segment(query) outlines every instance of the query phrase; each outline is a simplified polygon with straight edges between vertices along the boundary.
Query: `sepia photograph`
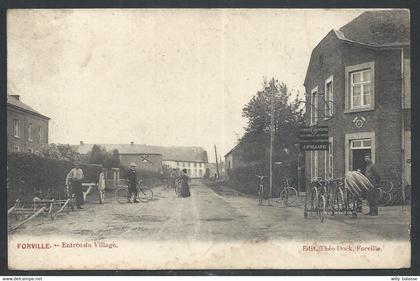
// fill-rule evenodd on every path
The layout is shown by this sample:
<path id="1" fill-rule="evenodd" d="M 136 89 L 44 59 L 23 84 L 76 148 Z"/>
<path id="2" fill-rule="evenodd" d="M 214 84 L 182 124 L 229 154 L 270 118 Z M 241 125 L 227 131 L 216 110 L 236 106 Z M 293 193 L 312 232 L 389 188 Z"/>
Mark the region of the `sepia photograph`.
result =
<path id="1" fill-rule="evenodd" d="M 410 10 L 404 9 L 135 9 L 11 9 L 7 11 L 7 221 L 9 270 L 129 270 L 310 269 L 398 269 L 411 267 L 411 87 L 410 64 Z"/>

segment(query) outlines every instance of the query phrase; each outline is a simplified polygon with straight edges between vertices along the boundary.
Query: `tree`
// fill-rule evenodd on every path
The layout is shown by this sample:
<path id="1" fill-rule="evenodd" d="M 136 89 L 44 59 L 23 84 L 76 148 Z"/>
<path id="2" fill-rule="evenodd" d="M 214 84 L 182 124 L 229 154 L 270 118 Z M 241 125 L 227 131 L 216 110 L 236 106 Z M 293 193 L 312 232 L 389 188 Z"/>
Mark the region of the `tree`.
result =
<path id="1" fill-rule="evenodd" d="M 273 79 L 271 83 L 264 79 L 262 90 L 257 92 L 243 109 L 243 116 L 249 120 L 244 135 L 240 140 L 244 152 L 243 159 L 248 162 L 261 163 L 265 174 L 268 174 L 269 166 L 270 136 L 270 126 L 271 112 L 270 107 L 274 91 L 274 101 L 275 105 L 274 120 L 274 129 L 273 162 L 283 162 L 280 168 L 275 166 L 274 174 L 277 178 L 288 176 L 292 176 L 295 171 L 299 149 L 298 145 L 298 136 L 299 128 L 303 123 L 303 109 L 299 107 L 299 103 L 298 99 L 291 100 L 291 93 L 285 84 Z"/>
<path id="2" fill-rule="evenodd" d="M 92 164 L 100 164 L 105 165 L 106 155 L 107 154 L 105 148 L 102 147 L 98 145 L 94 144 L 90 152 L 89 163 Z"/>
<path id="3" fill-rule="evenodd" d="M 72 149 L 70 145 L 66 144 L 56 144 L 52 143 L 45 147 L 40 151 L 40 156 L 41 156 L 53 159 L 61 160 L 74 161 L 79 160 L 81 159 L 81 155 L 77 152 Z"/>
<path id="4" fill-rule="evenodd" d="M 120 158 L 118 149 L 114 149 L 112 152 L 112 167 L 119 167 L 121 163 L 120 162 Z"/>

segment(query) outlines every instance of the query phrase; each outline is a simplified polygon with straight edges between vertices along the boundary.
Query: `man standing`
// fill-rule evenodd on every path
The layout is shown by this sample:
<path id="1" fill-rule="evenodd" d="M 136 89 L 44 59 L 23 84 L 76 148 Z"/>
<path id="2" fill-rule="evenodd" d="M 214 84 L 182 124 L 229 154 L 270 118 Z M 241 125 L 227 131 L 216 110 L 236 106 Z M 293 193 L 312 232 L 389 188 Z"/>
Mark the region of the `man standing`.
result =
<path id="1" fill-rule="evenodd" d="M 128 187 L 128 203 L 131 203 L 131 198 L 134 194 L 134 198 L 133 202 L 135 203 L 139 203 L 139 201 L 137 199 L 137 193 L 138 195 L 137 186 L 137 179 L 136 170 L 135 171 L 136 164 L 135 163 L 131 163 L 130 166 L 130 168 L 127 173 L 126 179 Z"/>
<path id="2" fill-rule="evenodd" d="M 80 162 L 76 161 L 74 164 L 75 166 L 67 175 L 66 179 L 66 183 L 67 189 L 70 185 L 71 189 L 71 190 L 70 194 L 74 194 L 75 195 L 76 205 L 78 209 L 84 209 L 80 206 L 85 203 L 84 202 L 82 186 L 82 180 L 84 179 L 84 175 L 82 170 L 80 166 Z"/>
<path id="3" fill-rule="evenodd" d="M 380 177 L 378 172 L 375 166 L 372 162 L 370 154 L 365 154 L 364 159 L 367 164 L 365 170 L 365 176 L 369 179 L 373 186 L 367 193 L 367 199 L 369 206 L 369 213 L 367 213 L 367 215 L 376 216 L 378 215 L 378 209 L 377 205 L 378 203 L 378 189 L 380 182 Z"/>

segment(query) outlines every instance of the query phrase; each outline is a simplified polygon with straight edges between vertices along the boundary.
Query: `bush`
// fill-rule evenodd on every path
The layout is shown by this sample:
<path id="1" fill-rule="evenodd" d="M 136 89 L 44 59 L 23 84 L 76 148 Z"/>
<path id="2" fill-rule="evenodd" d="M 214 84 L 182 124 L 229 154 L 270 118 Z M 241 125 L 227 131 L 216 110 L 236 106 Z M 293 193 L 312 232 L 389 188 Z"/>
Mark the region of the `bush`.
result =
<path id="1" fill-rule="evenodd" d="M 33 197 L 38 193 L 45 195 L 49 192 L 50 196 L 59 199 L 65 198 L 65 180 L 68 173 L 74 166 L 72 162 L 64 160 L 60 160 L 42 157 L 34 154 L 22 153 L 9 153 L 7 161 L 7 182 L 8 204 L 12 204 L 20 196 L 23 201 L 32 201 Z M 82 164 L 81 167 L 84 172 L 86 182 L 97 182 L 99 174 L 102 166 Z"/>
<path id="2" fill-rule="evenodd" d="M 241 192 L 249 194 L 256 194 L 256 191 L 259 184 L 259 180 L 257 176 L 262 174 L 263 168 L 263 164 L 258 162 L 251 162 L 246 165 L 242 166 L 232 169 L 228 169 L 227 172 L 229 178 L 228 185 Z"/>
<path id="3" fill-rule="evenodd" d="M 267 177 L 264 180 L 264 197 L 269 198 L 269 167 L 265 163 L 259 162 L 251 162 L 233 169 L 227 169 L 228 181 L 228 185 L 233 188 L 241 192 L 249 194 L 256 195 L 257 193 L 257 189 L 260 183 L 260 181 L 257 175 L 263 175 Z M 291 177 L 291 181 L 290 184 L 296 184 L 298 178 L 293 174 L 277 169 L 274 165 L 273 170 L 273 197 L 278 197 L 283 187 L 282 180 L 287 177 Z"/>

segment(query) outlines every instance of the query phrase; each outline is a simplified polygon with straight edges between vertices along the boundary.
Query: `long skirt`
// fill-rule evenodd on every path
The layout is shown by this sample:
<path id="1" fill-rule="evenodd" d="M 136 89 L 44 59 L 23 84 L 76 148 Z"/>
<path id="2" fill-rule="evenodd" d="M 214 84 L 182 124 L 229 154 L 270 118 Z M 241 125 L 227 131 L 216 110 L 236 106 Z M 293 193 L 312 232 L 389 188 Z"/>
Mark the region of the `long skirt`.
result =
<path id="1" fill-rule="evenodd" d="M 184 182 L 181 185 L 181 197 L 190 197 L 191 193 L 190 195 L 190 191 L 188 183 Z"/>

